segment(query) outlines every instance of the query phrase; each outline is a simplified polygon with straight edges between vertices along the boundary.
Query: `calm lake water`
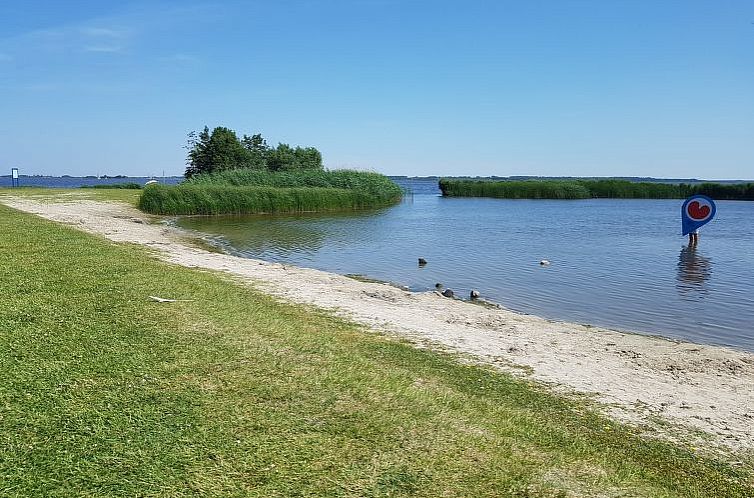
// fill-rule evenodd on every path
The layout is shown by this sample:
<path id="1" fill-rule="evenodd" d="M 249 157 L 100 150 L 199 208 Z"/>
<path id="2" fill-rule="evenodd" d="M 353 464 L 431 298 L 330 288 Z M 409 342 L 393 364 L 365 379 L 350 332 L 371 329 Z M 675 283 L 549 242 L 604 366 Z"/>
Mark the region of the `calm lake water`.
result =
<path id="1" fill-rule="evenodd" d="M 79 177 L 67 176 L 63 177 L 43 176 L 26 176 L 22 175 L 19 179 L 19 187 L 76 188 L 83 186 L 104 185 L 108 185 L 133 182 L 143 185 L 148 181 L 152 179 L 157 179 L 160 183 L 171 184 L 176 184 L 183 180 L 183 177 L 132 177 L 110 178 L 98 178 L 93 176 L 83 177 Z M 0 187 L 12 187 L 12 180 L 10 175 L 0 175 Z"/>
<path id="2" fill-rule="evenodd" d="M 379 211 L 348 214 L 224 217 L 189 217 L 178 220 L 180 226 L 209 234 L 209 240 L 233 254 L 347 274 L 358 274 L 403 285 L 418 291 L 431 290 L 438 281 L 464 298 L 475 288 L 485 298 L 517 311 L 562 320 L 644 332 L 705 343 L 724 344 L 754 351 L 754 202 L 719 201 L 717 218 L 701 230 L 699 247 L 690 250 L 680 232 L 680 200 L 596 200 L 568 201 L 441 198 L 435 182 L 399 181 L 414 192 L 399 205 Z M 419 256 L 429 261 L 424 268 L 417 265 Z M 552 261 L 550 266 L 540 267 L 541 259 Z"/>

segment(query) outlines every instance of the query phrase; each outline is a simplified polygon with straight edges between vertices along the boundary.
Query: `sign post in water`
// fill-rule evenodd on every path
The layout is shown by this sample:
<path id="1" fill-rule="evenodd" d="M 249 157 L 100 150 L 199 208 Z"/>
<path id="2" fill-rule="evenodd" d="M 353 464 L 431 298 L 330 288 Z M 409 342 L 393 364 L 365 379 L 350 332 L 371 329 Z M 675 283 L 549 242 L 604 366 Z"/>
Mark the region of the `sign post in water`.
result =
<path id="1" fill-rule="evenodd" d="M 682 230 L 682 235 L 689 235 L 689 240 L 690 244 L 696 244 L 698 241 L 698 229 L 713 219 L 716 213 L 716 206 L 714 201 L 709 197 L 702 195 L 694 195 L 685 200 L 681 208 Z"/>
<path id="2" fill-rule="evenodd" d="M 19 185 L 19 172 L 18 168 L 12 168 L 11 174 L 12 186 L 14 187 L 18 187 Z"/>

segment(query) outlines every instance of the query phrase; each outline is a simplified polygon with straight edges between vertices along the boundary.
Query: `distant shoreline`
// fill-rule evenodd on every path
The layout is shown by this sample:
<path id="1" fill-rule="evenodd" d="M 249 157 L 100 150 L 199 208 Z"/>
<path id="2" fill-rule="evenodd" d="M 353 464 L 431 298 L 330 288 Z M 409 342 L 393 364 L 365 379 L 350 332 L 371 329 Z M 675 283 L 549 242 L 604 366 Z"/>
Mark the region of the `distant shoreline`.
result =
<path id="1" fill-rule="evenodd" d="M 521 180 L 602 180 L 606 179 L 623 180 L 634 182 L 669 183 L 675 184 L 680 183 L 686 183 L 693 184 L 709 182 L 727 184 L 752 183 L 754 179 L 709 179 L 687 178 L 660 178 L 656 177 L 608 176 L 601 177 L 595 176 L 545 176 L 523 175 L 501 176 L 493 175 L 489 176 L 445 175 L 414 176 L 410 175 L 384 175 L 390 178 L 395 179 L 438 181 L 442 178 L 454 179 L 516 181 Z M 100 176 L 94 175 L 79 176 L 71 175 L 43 175 L 39 174 L 31 175 L 20 174 L 19 179 L 71 179 L 104 180 L 162 179 L 183 180 L 183 175 L 152 176 L 144 175 L 135 176 L 119 175 L 104 175 Z M 11 178 L 11 174 L 2 174 L 0 178 Z"/>

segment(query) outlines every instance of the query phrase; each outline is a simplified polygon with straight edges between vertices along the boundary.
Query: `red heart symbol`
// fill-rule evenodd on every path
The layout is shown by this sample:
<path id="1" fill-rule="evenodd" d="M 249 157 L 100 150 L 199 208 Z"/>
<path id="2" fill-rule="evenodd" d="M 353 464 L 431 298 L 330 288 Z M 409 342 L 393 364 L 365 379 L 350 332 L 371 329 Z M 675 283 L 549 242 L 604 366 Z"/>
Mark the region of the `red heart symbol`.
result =
<path id="1" fill-rule="evenodd" d="M 710 207 L 706 205 L 702 205 L 697 201 L 692 201 L 688 206 L 687 211 L 689 215 L 692 219 L 699 220 L 706 218 L 710 212 Z"/>

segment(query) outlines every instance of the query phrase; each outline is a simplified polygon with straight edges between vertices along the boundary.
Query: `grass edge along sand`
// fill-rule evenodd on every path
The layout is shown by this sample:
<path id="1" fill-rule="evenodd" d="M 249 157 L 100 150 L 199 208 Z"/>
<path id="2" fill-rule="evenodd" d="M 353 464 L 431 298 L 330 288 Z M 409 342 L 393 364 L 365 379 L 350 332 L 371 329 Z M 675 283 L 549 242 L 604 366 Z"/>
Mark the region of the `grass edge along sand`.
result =
<path id="1" fill-rule="evenodd" d="M 393 204 L 401 199 L 402 191 L 391 179 L 377 173 L 342 170 L 327 171 L 317 170 L 306 170 L 291 172 L 271 172 L 246 169 L 236 169 L 215 173 L 197 175 L 177 186 L 153 185 L 145 187 L 139 202 L 139 209 L 152 214 L 183 215 L 289 213 L 357 210 L 383 207 Z"/>
<path id="2" fill-rule="evenodd" d="M 133 207 L 138 207 L 138 202 L 142 191 L 138 189 L 111 189 L 73 188 L 61 188 L 39 187 L 35 186 L 33 187 L 9 188 L 0 188 L 0 197 L 27 198 L 46 203 L 57 203 L 70 201 L 85 200 L 126 204 Z"/>
<path id="3" fill-rule="evenodd" d="M 439 181 L 439 187 L 444 197 L 485 197 L 515 199 L 578 199 L 601 198 L 636 199 L 680 199 L 697 194 L 703 194 L 718 200 L 754 200 L 754 183 L 728 184 L 711 183 L 689 184 L 680 184 L 653 182 L 632 182 L 627 180 L 607 179 L 592 180 L 584 179 L 562 180 L 506 180 L 502 181 L 454 179 L 444 178 Z"/>
<path id="4" fill-rule="evenodd" d="M 634 429 L 604 418 L 582 402 L 557 397 L 531 383 L 485 368 L 460 364 L 453 357 L 415 348 L 313 309 L 285 304 L 214 274 L 161 263 L 140 248 L 117 244 L 0 206 L 0 251 L 15 261 L 0 268 L 0 290 L 8 299 L 0 310 L 0 495 L 7 496 L 175 496 L 200 495 L 299 496 L 578 496 L 598 493 L 649 496 L 751 496 L 751 474 L 665 442 L 643 439 Z M 167 304 L 149 302 L 149 294 L 191 300 Z"/>

